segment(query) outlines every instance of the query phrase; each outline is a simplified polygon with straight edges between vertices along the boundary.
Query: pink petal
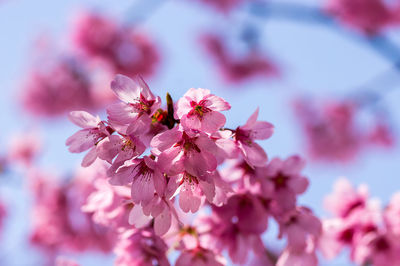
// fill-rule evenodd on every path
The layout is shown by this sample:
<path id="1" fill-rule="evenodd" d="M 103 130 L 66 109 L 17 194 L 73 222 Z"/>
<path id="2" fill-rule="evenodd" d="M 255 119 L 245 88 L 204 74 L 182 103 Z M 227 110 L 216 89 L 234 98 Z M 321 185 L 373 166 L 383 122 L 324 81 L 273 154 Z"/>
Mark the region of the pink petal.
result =
<path id="1" fill-rule="evenodd" d="M 92 129 L 82 129 L 67 139 L 66 144 L 68 146 L 69 146 L 68 150 L 73 153 L 79 153 L 89 149 L 90 148 L 94 147 L 96 142 L 97 142 L 97 136 L 92 133 Z"/>
<path id="2" fill-rule="evenodd" d="M 135 81 L 126 76 L 118 74 L 115 78 L 111 83 L 111 88 L 120 100 L 121 100 L 127 103 L 133 103 L 140 98 L 140 93 L 142 84 L 137 80 Z"/>
<path id="3" fill-rule="evenodd" d="M 202 131 L 209 133 L 213 133 L 217 131 L 225 125 L 226 120 L 225 116 L 221 113 L 219 112 L 214 111 L 204 114 L 203 120 L 201 124 L 201 127 Z"/>
<path id="4" fill-rule="evenodd" d="M 137 203 L 138 204 L 142 202 L 144 204 L 149 203 L 154 196 L 154 194 L 155 188 L 153 178 L 149 177 L 139 176 L 133 181 L 132 186 L 131 194 L 133 202 Z"/>
<path id="5" fill-rule="evenodd" d="M 254 113 L 250 116 L 246 123 L 242 128 L 245 129 L 252 129 L 252 126 L 256 123 L 258 116 L 259 112 L 259 108 L 257 108 Z"/>
<path id="6" fill-rule="evenodd" d="M 96 160 L 97 156 L 97 152 L 95 147 L 93 147 L 84 157 L 81 164 L 82 167 L 87 167 L 89 166 Z"/>
<path id="7" fill-rule="evenodd" d="M 68 117 L 71 122 L 78 126 L 82 128 L 97 128 L 98 123 L 101 122 L 99 118 L 97 117 L 95 117 L 89 113 L 84 111 L 73 111 L 69 113 Z"/>
<path id="8" fill-rule="evenodd" d="M 154 225 L 154 229 L 156 234 L 160 236 L 164 235 L 168 231 L 171 226 L 171 212 L 168 210 L 170 209 L 166 207 L 162 213 L 155 218 Z"/>
<path id="9" fill-rule="evenodd" d="M 210 104 L 208 104 L 205 106 L 214 111 L 222 111 L 229 110 L 231 107 L 229 103 L 227 102 L 222 98 L 214 95 L 210 95 L 207 99 Z"/>
<path id="10" fill-rule="evenodd" d="M 241 150 L 244 156 L 244 158 L 249 165 L 261 167 L 265 165 L 267 162 L 268 158 L 266 153 L 263 148 L 256 143 L 252 142 L 250 146 L 245 144 L 241 142 L 239 142 L 239 147 Z"/>
<path id="11" fill-rule="evenodd" d="M 163 132 L 153 137 L 153 138 L 150 143 L 151 147 L 156 148 L 160 151 L 163 151 L 169 148 L 180 140 L 182 136 L 182 132 L 178 130 L 178 126 L 174 128 Z"/>
<path id="12" fill-rule="evenodd" d="M 122 125 L 126 125 L 135 121 L 138 115 L 137 111 L 131 106 L 125 103 L 121 102 L 120 103 L 116 103 L 111 105 L 107 108 L 107 112 L 109 120 L 113 123 L 121 124 Z"/>
<path id="13" fill-rule="evenodd" d="M 142 208 L 139 204 L 135 204 L 129 214 L 129 224 L 133 225 L 137 228 L 141 228 L 145 226 L 151 221 L 152 218 L 153 217 L 144 215 Z"/>
<path id="14" fill-rule="evenodd" d="M 261 121 L 257 121 L 252 125 L 251 132 L 251 138 L 253 139 L 264 140 L 270 138 L 274 132 L 274 126 L 271 124 L 267 122 Z"/>

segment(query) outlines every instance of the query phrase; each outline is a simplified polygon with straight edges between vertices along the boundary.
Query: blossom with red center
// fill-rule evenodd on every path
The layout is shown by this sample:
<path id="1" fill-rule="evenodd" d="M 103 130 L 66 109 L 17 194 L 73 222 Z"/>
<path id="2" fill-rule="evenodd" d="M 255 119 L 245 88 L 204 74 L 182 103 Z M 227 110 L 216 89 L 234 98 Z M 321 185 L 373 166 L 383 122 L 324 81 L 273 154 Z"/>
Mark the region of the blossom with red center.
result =
<path id="1" fill-rule="evenodd" d="M 261 197 L 266 196 L 272 200 L 272 204 L 271 207 L 273 212 L 278 214 L 284 212 L 289 211 L 295 207 L 296 203 L 296 196 L 305 192 L 309 184 L 307 178 L 302 175 L 301 172 L 304 167 L 305 163 L 299 156 L 292 156 L 284 160 L 277 158 L 272 159 L 262 172 L 261 170 L 259 176 L 262 189 Z"/>
<path id="2" fill-rule="evenodd" d="M 144 156 L 143 158 L 139 159 L 134 159 L 118 169 L 115 173 L 111 175 L 110 182 L 113 185 L 124 185 L 131 184 L 132 187 L 131 192 L 132 199 L 134 203 L 138 204 L 142 203 L 143 204 L 150 202 L 156 191 L 159 195 L 163 195 L 166 184 L 165 178 L 156 162 L 148 156 Z"/>
<path id="3" fill-rule="evenodd" d="M 354 212 L 367 206 L 367 200 L 369 196 L 368 189 L 365 185 L 360 185 L 356 190 L 346 178 L 342 178 L 335 182 L 333 193 L 326 196 L 324 202 L 324 207 L 328 210 L 334 215 L 338 217 L 346 218 Z"/>
<path id="4" fill-rule="evenodd" d="M 151 116 L 160 108 L 161 100 L 159 96 L 155 97 L 147 85 L 141 77 L 137 76 L 133 80 L 126 76 L 121 75 L 117 75 L 110 85 L 116 95 L 122 102 L 111 105 L 107 108 L 108 118 L 111 124 L 115 125 L 116 127 L 125 129 L 126 133 L 136 132 L 141 129 L 146 131 L 149 124 L 151 124 Z M 123 133 L 124 130 L 118 129 Z"/>
<path id="5" fill-rule="evenodd" d="M 114 132 L 114 129 L 109 126 L 105 124 L 105 122 L 101 121 L 99 117 L 95 117 L 88 113 L 84 111 L 75 111 L 70 113 L 69 118 L 72 122 L 83 129 L 77 132 L 66 140 L 66 145 L 69 146 L 69 151 L 75 153 L 80 153 L 89 149 L 89 152 L 85 156 L 82 162 L 82 166 L 89 166 L 96 160 L 97 156 L 97 152 L 96 147 L 99 142 L 103 140 Z"/>
<path id="6" fill-rule="evenodd" d="M 178 101 L 176 105 L 176 111 L 175 115 L 178 120 L 179 118 L 182 125 L 185 129 L 194 129 L 209 133 L 214 133 L 225 125 L 226 119 L 224 115 L 218 112 L 228 110 L 231 108 L 228 102 L 217 96 L 210 94 L 210 91 L 205 89 L 196 89 L 192 88 L 180 99 Z"/>
<path id="7" fill-rule="evenodd" d="M 155 71 L 160 59 L 160 55 L 155 45 L 149 36 L 135 28 L 125 27 L 121 25 L 109 18 L 95 13 L 82 12 L 76 20 L 72 33 L 72 38 L 78 50 L 81 51 L 96 63 L 99 61 L 103 63 L 115 73 L 119 73 L 130 76 L 133 76 L 138 74 L 146 76 L 152 75 Z"/>
<path id="8" fill-rule="evenodd" d="M 152 152 L 158 156 L 158 161 L 163 171 L 171 175 L 176 175 L 185 171 L 191 175 L 201 178 L 216 169 L 217 165 L 217 161 L 213 153 L 217 149 L 216 145 L 206 134 L 201 132 L 197 133 L 192 131 L 184 131 L 176 127 L 175 128 L 161 133 L 154 137 L 151 142 Z"/>
<path id="9" fill-rule="evenodd" d="M 254 141 L 257 140 L 262 140 L 270 138 L 272 135 L 274 130 L 274 126 L 268 122 L 262 121 L 257 121 L 259 110 L 258 108 L 250 117 L 247 121 L 245 125 L 241 126 L 236 129 L 234 137 L 238 147 L 247 163 L 252 166 L 264 166 L 268 159 L 267 155 L 263 148 Z"/>

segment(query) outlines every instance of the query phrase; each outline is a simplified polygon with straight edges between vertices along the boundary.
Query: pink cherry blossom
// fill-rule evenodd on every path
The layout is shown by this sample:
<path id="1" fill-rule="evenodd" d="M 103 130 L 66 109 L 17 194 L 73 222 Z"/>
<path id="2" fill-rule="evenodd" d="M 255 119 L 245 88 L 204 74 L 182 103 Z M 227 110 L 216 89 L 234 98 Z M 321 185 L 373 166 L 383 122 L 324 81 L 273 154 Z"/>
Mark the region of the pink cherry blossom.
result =
<path id="1" fill-rule="evenodd" d="M 369 196 L 368 192 L 368 188 L 364 185 L 359 186 L 356 190 L 347 179 L 341 177 L 335 184 L 333 193 L 326 196 L 324 202 L 325 208 L 331 212 L 334 216 L 345 218 L 351 214 L 351 213 L 359 208 L 364 208 L 367 204 L 367 200 Z"/>
<path id="2" fill-rule="evenodd" d="M 175 265 L 178 266 L 184 266 L 188 265 L 197 266 L 221 266 L 226 265 L 226 262 L 224 258 L 220 255 L 216 254 L 212 251 L 201 247 L 197 247 L 191 250 L 184 250 L 178 258 Z"/>
<path id="3" fill-rule="evenodd" d="M 118 135 L 111 135 L 106 138 L 98 144 L 96 149 L 98 157 L 103 160 L 104 160 L 113 165 L 113 168 L 117 168 L 123 164 L 127 160 L 136 158 L 143 153 L 146 149 L 145 145 L 143 144 L 141 140 L 133 135 L 120 136 Z M 113 163 L 114 157 L 115 159 L 114 163 Z"/>
<path id="4" fill-rule="evenodd" d="M 29 172 L 32 191 L 34 198 L 34 202 L 32 216 L 32 232 L 30 237 L 31 243 L 40 248 L 51 256 L 61 251 L 68 251 L 81 252 L 92 249 L 106 252 L 110 250 L 113 240 L 113 238 L 105 228 L 93 224 L 90 217 L 80 212 L 80 188 L 73 184 L 69 185 L 63 185 L 58 183 L 55 177 L 34 169 Z"/>
<path id="5" fill-rule="evenodd" d="M 247 0 L 220 0 L 216 1 L 208 0 L 199 0 L 202 2 L 207 5 L 208 5 L 213 8 L 220 12 L 224 13 L 228 13 L 229 12 L 233 9 L 239 6 L 244 2 Z"/>
<path id="6" fill-rule="evenodd" d="M 245 160 L 252 166 L 263 166 L 267 162 L 268 158 L 263 148 L 253 141 L 258 140 L 264 140 L 270 138 L 273 133 L 274 129 L 273 125 L 267 122 L 261 121 L 257 121 L 259 110 L 257 109 L 250 117 L 247 121 L 245 125 L 238 127 L 235 132 L 235 140 Z"/>
<path id="7" fill-rule="evenodd" d="M 176 127 L 175 128 L 159 134 L 153 138 L 151 142 L 152 152 L 158 155 L 158 161 L 162 169 L 167 173 L 171 175 L 179 174 L 185 171 L 191 175 L 201 178 L 216 169 L 217 165 L 217 161 L 213 153 L 217 148 L 216 144 L 206 134 L 201 132 L 197 133 L 193 131 L 184 131 Z"/>
<path id="8" fill-rule="evenodd" d="M 72 59 L 57 60 L 52 59 L 53 64 L 46 67 L 35 67 L 24 82 L 20 94 L 21 106 L 32 115 L 39 116 L 52 117 L 63 114 L 68 111 L 79 109 L 92 109 L 96 107 L 91 94 L 91 83 L 87 72 L 82 68 L 82 64 Z"/>
<path id="9" fill-rule="evenodd" d="M 82 166 L 89 166 L 94 162 L 97 157 L 96 145 L 102 140 L 108 136 L 109 136 L 115 131 L 111 127 L 106 125 L 99 117 L 95 117 L 88 113 L 84 111 L 75 111 L 70 113 L 69 118 L 73 123 L 82 128 L 82 129 L 67 139 L 66 144 L 69 148 L 69 151 L 75 153 L 79 153 L 89 149 L 91 150 L 87 153 L 82 162 Z"/>
<path id="10" fill-rule="evenodd" d="M 229 255 L 233 262 L 243 264 L 248 258 L 249 251 L 253 251 L 258 254 L 264 253 L 264 248 L 260 236 L 266 229 L 268 224 L 268 216 L 260 200 L 250 194 L 236 194 L 229 199 L 226 205 L 219 207 L 213 207 L 213 212 L 212 216 L 206 217 L 201 221 L 203 225 L 200 234 L 204 231 L 209 233 L 202 237 L 209 240 L 204 240 L 207 244 L 213 246 L 218 252 L 224 249 L 228 249 Z"/>
<path id="11" fill-rule="evenodd" d="M 363 136 L 355 122 L 355 108 L 354 104 L 347 102 L 324 102 L 324 105 L 315 107 L 312 102 L 304 100 L 298 100 L 295 104 L 295 110 L 305 134 L 306 141 L 308 152 L 313 159 L 323 161 L 339 161 L 346 162 L 354 159 L 359 152 L 362 145 Z"/>
<path id="12" fill-rule="evenodd" d="M 41 140 L 37 132 L 33 132 L 19 133 L 12 137 L 11 142 L 9 146 L 8 157 L 9 162 L 17 162 L 21 163 L 26 166 L 30 166 L 34 161 L 42 149 L 42 145 Z"/>
<path id="13" fill-rule="evenodd" d="M 227 45 L 223 42 L 222 38 L 214 34 L 206 34 L 202 36 L 201 41 L 206 51 L 214 60 L 224 80 L 229 83 L 239 83 L 256 78 L 269 78 L 274 76 L 278 76 L 279 72 L 277 68 L 270 59 L 257 50 L 252 50 L 240 57 L 229 51 Z M 224 2 L 222 1 L 213 1 L 216 2 Z"/>
<path id="14" fill-rule="evenodd" d="M 178 101 L 176 105 L 176 118 L 179 119 L 182 125 L 185 129 L 193 129 L 203 131 L 209 133 L 213 133 L 225 125 L 226 119 L 224 115 L 219 112 L 220 111 L 230 110 L 230 104 L 221 98 L 210 93 L 210 91 L 205 89 L 196 89 L 192 88 L 180 99 Z"/>
<path id="15" fill-rule="evenodd" d="M 120 187 L 111 186 L 105 178 L 99 178 L 93 182 L 96 190 L 89 195 L 86 202 L 82 207 L 82 211 L 93 214 L 92 218 L 95 223 L 114 228 L 124 227 L 128 227 L 128 215 L 133 206 L 132 202 L 130 200 L 130 190 L 128 187 L 118 186 Z"/>
<path id="16" fill-rule="evenodd" d="M 120 266 L 137 265 L 150 266 L 155 265 L 166 266 L 170 265 L 166 256 L 167 246 L 161 238 L 156 235 L 152 229 L 131 229 L 122 233 L 118 242 L 114 250 L 116 257 L 115 265 Z"/>
<path id="17" fill-rule="evenodd" d="M 385 28 L 399 22 L 396 19 L 396 10 L 388 5 L 384 0 L 328 0 L 326 4 L 326 11 L 338 18 L 342 22 L 358 30 L 370 35 L 377 34 Z"/>
<path id="18" fill-rule="evenodd" d="M 113 124 L 123 126 L 127 126 L 131 125 L 131 129 L 127 133 L 135 132 L 146 133 L 139 130 L 142 128 L 146 128 L 151 122 L 150 116 L 160 107 L 161 101 L 160 97 L 155 97 L 147 85 L 141 77 L 137 76 L 133 80 L 126 76 L 121 75 L 117 75 L 110 85 L 116 95 L 122 102 L 111 105 L 107 110 L 109 120 Z"/>
<path id="19" fill-rule="evenodd" d="M 262 192 L 261 197 L 265 195 L 273 200 L 272 205 L 274 213 L 280 213 L 288 211 L 294 208 L 296 204 L 296 197 L 306 191 L 309 183 L 307 179 L 301 173 L 302 170 L 305 164 L 303 160 L 298 156 L 292 156 L 284 160 L 277 158 L 272 159 L 264 170 L 260 170 L 258 175 L 261 179 Z"/>
<path id="20" fill-rule="evenodd" d="M 136 28 L 124 27 L 117 22 L 100 14 L 85 12 L 81 12 L 75 20 L 74 26 L 71 33 L 73 41 L 78 50 L 81 51 L 96 62 L 99 61 L 106 64 L 115 74 L 119 73 L 131 76 L 139 74 L 146 76 L 152 75 L 155 71 L 160 59 L 159 53 L 154 43 L 146 33 L 140 31 Z"/>
<path id="21" fill-rule="evenodd" d="M 129 164 L 118 169 L 115 174 L 111 175 L 110 183 L 113 185 L 122 185 L 131 184 L 132 187 L 131 192 L 132 199 L 134 203 L 138 204 L 142 203 L 143 204 L 150 202 L 156 191 L 159 195 L 163 195 L 165 188 L 166 184 L 166 180 L 159 167 L 155 161 L 149 157 L 147 155 L 141 159 L 136 159 L 132 160 Z"/>
<path id="22" fill-rule="evenodd" d="M 400 235 L 400 204 L 399 206 L 400 198 L 400 192 L 396 192 L 392 197 L 388 205 L 384 211 L 384 215 L 385 223 L 387 226 L 389 231 L 393 233 L 395 235 Z"/>
<path id="23" fill-rule="evenodd" d="M 395 144 L 395 137 L 392 131 L 386 123 L 382 122 L 377 122 L 377 124 L 373 126 L 373 127 L 367 136 L 367 140 L 369 143 L 377 145 L 386 148 L 392 148 Z"/>
<path id="24" fill-rule="evenodd" d="M 319 265 L 317 257 L 315 251 L 315 245 L 313 241 L 308 239 L 307 243 L 307 247 L 303 250 L 293 249 L 289 246 L 283 251 L 276 264 L 276 266 L 315 266 Z"/>
<path id="25" fill-rule="evenodd" d="M 355 247 L 353 255 L 354 261 L 359 264 L 372 263 L 370 264 L 378 266 L 393 265 L 400 265 L 400 257 L 399 253 L 400 249 L 398 239 L 394 236 L 385 232 L 377 232 L 373 231 L 365 234 L 359 241 Z"/>
<path id="26" fill-rule="evenodd" d="M 311 238 L 315 242 L 320 236 L 322 232 L 322 225 L 319 219 L 313 215 L 313 213 L 308 209 L 304 207 L 298 207 L 284 214 L 283 216 L 279 218 L 280 232 L 280 236 L 287 235 L 287 245 L 292 251 L 295 250 L 300 251 L 306 249 L 308 243 L 308 239 Z"/>

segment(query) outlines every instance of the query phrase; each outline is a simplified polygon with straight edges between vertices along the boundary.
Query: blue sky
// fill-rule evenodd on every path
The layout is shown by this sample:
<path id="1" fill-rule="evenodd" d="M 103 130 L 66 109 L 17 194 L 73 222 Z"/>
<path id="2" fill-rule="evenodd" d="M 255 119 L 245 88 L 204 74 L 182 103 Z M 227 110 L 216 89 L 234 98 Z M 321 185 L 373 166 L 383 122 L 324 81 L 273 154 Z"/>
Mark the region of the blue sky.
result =
<path id="1" fill-rule="evenodd" d="M 274 124 L 276 128 L 274 137 L 262 143 L 271 158 L 275 156 L 285 157 L 292 154 L 302 154 L 302 138 L 289 102 L 294 96 L 302 94 L 325 97 L 343 97 L 383 71 L 390 68 L 390 64 L 366 46 L 324 27 L 285 20 L 270 19 L 266 21 L 247 17 L 244 11 L 238 11 L 231 17 L 227 18 L 188 0 L 175 1 L 171 0 L 164 3 L 140 25 L 149 31 L 158 42 L 163 54 L 163 62 L 157 74 L 148 82 L 153 91 L 163 97 L 167 91 L 176 99 L 192 87 L 208 88 L 215 94 L 223 97 L 232 104 L 232 109 L 226 113 L 228 127 L 234 127 L 246 121 L 248 117 L 256 108 L 260 106 L 260 118 Z M 31 58 L 31 44 L 35 37 L 42 32 L 50 33 L 65 47 L 69 46 L 65 35 L 74 12 L 82 8 L 93 8 L 127 21 L 138 16 L 134 7 L 138 2 L 125 0 L 115 1 L 108 0 L 98 1 L 5 0 L 0 5 L 0 93 L 0 121 L 2 130 L 0 136 L 0 152 L 4 152 L 9 137 L 14 133 L 39 124 L 43 132 L 45 148 L 39 164 L 60 173 L 72 171 L 82 157 L 68 152 L 64 145 L 65 139 L 77 129 L 64 120 L 38 121 L 25 115 L 19 110 L 15 99 L 20 83 L 28 69 Z M 261 31 L 261 41 L 263 50 L 274 58 L 283 69 L 283 78 L 270 81 L 260 80 L 244 83 L 240 86 L 227 85 L 220 80 L 211 61 L 205 58 L 197 42 L 198 34 L 211 28 L 224 30 L 228 36 L 236 35 L 235 26 L 244 21 L 252 21 Z M 317 165 L 309 162 L 305 172 L 311 181 L 310 189 L 301 197 L 300 202 L 309 206 L 320 216 L 327 215 L 322 208 L 322 197 L 330 191 L 337 177 L 346 176 L 356 184 L 368 183 L 372 196 L 380 197 L 385 204 L 393 193 L 400 190 L 400 179 L 399 148 L 392 151 L 367 151 L 355 162 L 348 165 L 333 164 Z M 0 246 L 0 259 L 4 249 L 10 250 L 5 265 L 36 265 L 37 255 L 28 250 L 22 239 L 28 228 L 25 218 L 29 211 L 29 200 L 20 182 L 1 182 L 0 192 L 12 208 L 11 218 L 7 225 L 7 231 Z M 399 90 L 394 89 L 383 100 L 391 114 L 394 123 L 400 121 Z M 83 261 L 83 265 L 94 265 L 103 259 L 88 255 Z M 344 255 L 331 263 L 322 261 L 322 265 L 348 265 Z M 291 2 L 318 4 L 324 1 L 298 0 L 285 0 Z M 399 33 L 392 32 L 391 37 L 400 40 Z M 386 84 L 372 84 L 378 90 Z M 12 175 L 16 180 L 24 178 L 16 174 Z M 106 265 L 111 265 L 112 260 L 108 260 Z"/>

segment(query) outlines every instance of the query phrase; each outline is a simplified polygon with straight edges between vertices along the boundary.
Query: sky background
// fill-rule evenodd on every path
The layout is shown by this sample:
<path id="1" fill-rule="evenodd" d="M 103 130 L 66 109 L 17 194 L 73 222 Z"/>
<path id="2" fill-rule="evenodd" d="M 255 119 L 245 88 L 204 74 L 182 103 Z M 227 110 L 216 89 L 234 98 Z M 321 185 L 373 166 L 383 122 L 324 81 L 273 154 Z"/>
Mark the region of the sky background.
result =
<path id="1" fill-rule="evenodd" d="M 41 0 L 6 0 L 0 2 L 0 125 L 0 153 L 5 153 L 8 139 L 17 132 L 23 132 L 32 128 L 39 128 L 43 136 L 44 150 L 38 164 L 57 174 L 70 173 L 79 162 L 83 156 L 69 153 L 64 144 L 66 139 L 78 129 L 65 119 L 51 120 L 37 120 L 22 113 L 17 104 L 16 95 L 32 60 L 32 44 L 37 35 L 44 32 L 50 34 L 64 47 L 69 47 L 66 38 L 74 13 L 84 8 L 99 10 L 125 22 L 133 21 L 145 14 L 147 18 L 139 25 L 149 32 L 157 42 L 162 54 L 162 63 L 154 77 L 147 81 L 152 91 L 163 97 L 167 91 L 176 99 L 180 97 L 191 87 L 209 88 L 214 94 L 225 98 L 233 108 L 225 113 L 228 127 L 234 127 L 245 122 L 256 108 L 260 107 L 260 119 L 273 123 L 276 129 L 273 137 L 260 143 L 266 150 L 270 158 L 277 156 L 284 158 L 293 154 L 305 155 L 303 141 L 290 101 L 296 96 L 307 95 L 315 97 L 345 97 L 377 75 L 390 68 L 390 64 L 364 44 L 345 37 L 325 27 L 311 24 L 302 24 L 296 21 L 274 19 L 260 20 L 247 16 L 245 10 L 238 11 L 231 17 L 226 17 L 193 1 L 165 1 L 149 16 L 139 8 L 141 4 L 137 1 L 104 1 L 75 0 L 63 1 Z M 251 22 L 261 30 L 262 49 L 275 60 L 282 69 L 282 78 L 268 81 L 264 79 L 232 86 L 222 82 L 216 72 L 212 61 L 205 57 L 197 42 L 199 33 L 214 29 L 224 30 L 228 37 L 237 36 L 236 29 L 244 22 Z M 321 217 L 327 216 L 322 205 L 323 197 L 332 190 L 332 186 L 339 176 L 346 176 L 355 184 L 366 183 L 369 187 L 371 196 L 380 198 L 385 205 L 392 194 L 400 190 L 400 151 L 397 146 L 392 151 L 376 150 L 366 151 L 352 164 L 317 164 L 309 162 L 305 171 L 310 180 L 309 190 L 300 197 L 300 202 L 310 207 Z M 6 224 L 6 231 L 0 242 L 0 260 L 11 266 L 39 265 L 40 256 L 23 241 L 29 230 L 29 198 L 22 184 L 23 176 L 14 171 L 1 181 L 0 195 L 10 207 L 10 217 Z M 394 75 L 393 90 L 385 96 L 382 102 L 390 112 L 395 128 L 400 124 L 400 87 L 395 73 Z M 112 258 L 105 258 L 96 254 L 78 258 L 85 265 L 112 265 Z M 345 254 L 330 262 L 321 261 L 321 265 L 350 265 Z M 323 2 L 315 0 L 287 0 L 284 2 L 295 2 L 317 5 Z M 267 247 L 278 245 L 272 240 L 276 232 L 273 228 L 267 240 Z M 375 81 L 374 89 L 383 89 L 387 85 Z M 390 32 L 392 38 L 400 40 L 398 32 Z M 241 50 L 240 43 L 235 49 Z"/>

